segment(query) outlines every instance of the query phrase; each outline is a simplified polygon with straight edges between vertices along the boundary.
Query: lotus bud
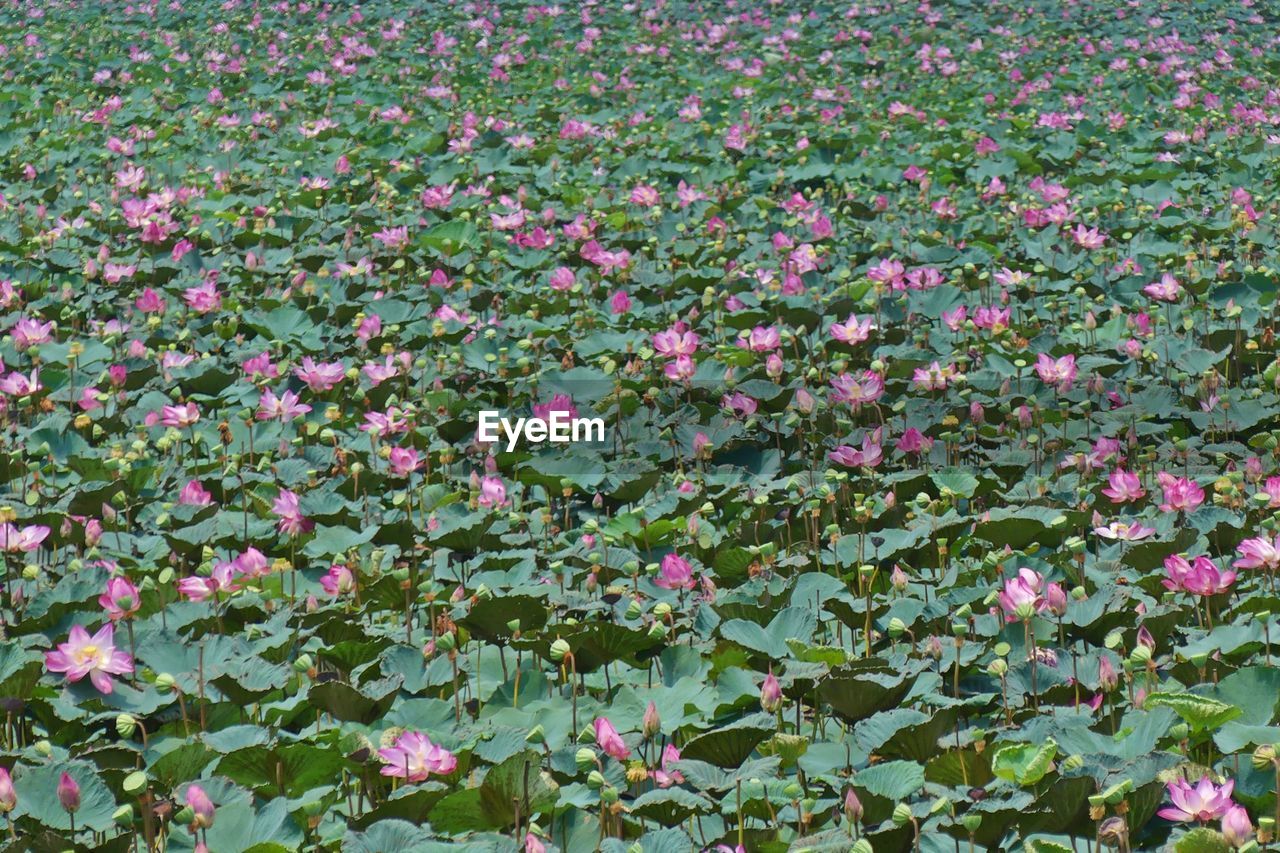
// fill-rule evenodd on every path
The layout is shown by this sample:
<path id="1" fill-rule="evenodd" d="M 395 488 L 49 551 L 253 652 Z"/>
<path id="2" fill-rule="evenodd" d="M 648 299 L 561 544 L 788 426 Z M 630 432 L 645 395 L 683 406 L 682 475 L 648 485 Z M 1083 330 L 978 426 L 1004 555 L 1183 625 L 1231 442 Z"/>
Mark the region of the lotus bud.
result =
<path id="1" fill-rule="evenodd" d="M 854 789 L 851 786 L 847 791 L 844 800 L 844 811 L 847 819 L 854 822 L 859 822 L 863 814 L 863 807 Z"/>
<path id="2" fill-rule="evenodd" d="M 0 813 L 9 813 L 16 807 L 17 801 L 16 791 L 13 785 L 11 777 L 7 769 L 0 768 Z"/>
<path id="3" fill-rule="evenodd" d="M 1112 816 L 1101 823 L 1098 828 L 1098 839 L 1101 844 L 1110 848 L 1119 848 L 1125 845 L 1128 834 L 1128 828 L 1124 817 Z"/>
<path id="4" fill-rule="evenodd" d="M 81 796 L 79 784 L 67 773 L 63 772 L 58 783 L 56 791 L 59 802 L 68 813 L 73 814 L 78 810 L 81 804 Z"/>
<path id="5" fill-rule="evenodd" d="M 780 685 L 771 669 L 761 686 L 760 695 L 760 703 L 763 710 L 769 713 L 775 713 L 781 706 L 783 697 Z"/>
<path id="6" fill-rule="evenodd" d="M 643 715 L 642 726 L 642 732 L 645 739 L 651 738 L 660 732 L 661 725 L 659 713 L 654 702 L 650 701 L 647 706 Z"/>

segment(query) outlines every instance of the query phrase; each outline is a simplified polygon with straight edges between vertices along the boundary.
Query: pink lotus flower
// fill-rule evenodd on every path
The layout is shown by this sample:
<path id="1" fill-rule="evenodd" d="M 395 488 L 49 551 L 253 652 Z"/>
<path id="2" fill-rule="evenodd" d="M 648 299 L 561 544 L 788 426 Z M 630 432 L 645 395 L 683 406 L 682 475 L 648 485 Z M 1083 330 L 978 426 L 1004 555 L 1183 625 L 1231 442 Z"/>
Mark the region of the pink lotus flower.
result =
<path id="1" fill-rule="evenodd" d="M 384 776 L 405 778 L 409 782 L 416 783 L 425 781 L 432 775 L 444 776 L 453 772 L 457 765 L 457 760 L 453 753 L 432 742 L 426 734 L 418 731 L 404 731 L 397 739 L 392 747 L 380 749 L 377 754 L 386 765 L 380 771 Z"/>
<path id="2" fill-rule="evenodd" d="M 332 564 L 325 576 L 321 578 L 320 583 L 324 590 L 331 596 L 336 597 L 351 592 L 354 588 L 355 579 L 353 573 L 344 565 Z"/>
<path id="3" fill-rule="evenodd" d="M 1042 596 L 1043 578 L 1040 574 L 1028 568 L 1020 568 L 1016 577 L 1006 579 L 1004 588 L 999 595 L 999 602 L 1006 615 L 1006 621 L 1028 621 L 1039 612 L 1046 609 L 1047 603 Z"/>
<path id="4" fill-rule="evenodd" d="M 44 389 L 39 380 L 39 370 L 33 370 L 29 376 L 23 374 L 17 371 L 12 372 L 0 380 L 0 391 L 8 395 L 21 398 L 33 395 Z"/>
<path id="5" fill-rule="evenodd" d="M 1165 273 L 1159 281 L 1150 283 L 1143 288 L 1143 292 L 1157 301 L 1174 302 L 1180 298 L 1182 287 L 1175 277 L 1169 273 Z"/>
<path id="6" fill-rule="evenodd" d="M 1142 485 L 1139 477 L 1135 474 L 1128 472 L 1121 468 L 1116 468 L 1110 474 L 1108 478 L 1109 487 L 1102 490 L 1102 494 L 1106 495 L 1115 503 L 1123 503 L 1137 500 L 1145 496 L 1146 492 Z"/>
<path id="7" fill-rule="evenodd" d="M 868 340 L 871 332 L 876 328 L 872 319 L 859 320 L 855 314 L 850 314 L 844 323 L 835 323 L 830 326 L 829 333 L 833 339 L 850 345 L 854 345 Z"/>
<path id="8" fill-rule="evenodd" d="M 596 742 L 606 754 L 619 761 L 624 761 L 630 757 L 631 751 L 626 745 L 617 731 L 608 719 L 604 717 L 599 717 L 594 720 L 594 727 Z"/>
<path id="9" fill-rule="evenodd" d="M 0 813 L 9 813 L 17 806 L 17 798 L 15 789 L 13 785 L 11 777 L 7 769 L 0 768 Z"/>
<path id="10" fill-rule="evenodd" d="M 162 406 L 160 422 L 168 427 L 183 428 L 191 427 L 200 420 L 200 412 L 195 404 L 190 402 L 180 406 Z"/>
<path id="11" fill-rule="evenodd" d="M 388 460 L 391 471 L 396 477 L 407 477 L 421 467 L 423 463 L 417 451 L 413 448 L 393 447 L 390 451 Z"/>
<path id="12" fill-rule="evenodd" d="M 15 349 L 21 352 L 29 348 L 52 340 L 52 330 L 54 325 L 52 321 L 43 323 L 30 318 L 23 318 L 18 320 L 11 331 Z"/>
<path id="13" fill-rule="evenodd" d="M 1269 571 L 1275 571 L 1280 565 L 1280 536 L 1273 540 L 1263 537 L 1257 537 L 1244 540 L 1238 545 L 1236 551 L 1243 556 L 1232 564 L 1235 568 L 1248 569 L 1265 568 Z"/>
<path id="14" fill-rule="evenodd" d="M 1167 783 L 1166 788 L 1173 805 L 1159 810 L 1159 816 L 1172 821 L 1187 822 L 1196 821 L 1202 824 L 1224 816 L 1235 805 L 1231 798 L 1234 787 L 1234 780 L 1229 780 L 1221 786 L 1215 785 L 1206 774 L 1193 788 L 1186 779 L 1180 779 Z"/>
<path id="15" fill-rule="evenodd" d="M 1231 845 L 1237 849 L 1254 839 L 1254 828 L 1244 807 L 1237 805 L 1232 805 L 1221 818 L 1221 831 Z"/>
<path id="16" fill-rule="evenodd" d="M 1176 477 L 1161 470 L 1157 475 L 1157 480 L 1163 491 L 1163 500 L 1159 508 L 1165 512 L 1181 511 L 1190 512 L 1199 507 L 1205 500 L 1204 490 L 1198 484 L 1186 478 Z"/>
<path id="17" fill-rule="evenodd" d="M 114 685 L 111 675 L 131 674 L 134 670 L 132 656 L 115 648 L 113 641 L 113 625 L 109 623 L 104 625 L 91 637 L 82 626 L 76 625 L 71 628 L 68 641 L 58 645 L 57 650 L 45 652 L 45 665 L 50 672 L 65 673 L 69 681 L 76 682 L 88 675 L 95 688 L 103 694 L 112 694 Z"/>
<path id="18" fill-rule="evenodd" d="M 258 420 L 271 420 L 276 419 L 285 422 L 306 414 L 312 410 L 311 406 L 299 403 L 299 396 L 294 392 L 287 390 L 279 398 L 268 388 L 261 395 L 259 405 L 255 415 Z"/>
<path id="19" fill-rule="evenodd" d="M 766 352 L 778 348 L 780 344 L 780 334 L 776 328 L 755 326 L 746 337 L 738 339 L 737 345 L 755 352 Z"/>
<path id="20" fill-rule="evenodd" d="M 1087 228 L 1082 222 L 1072 230 L 1067 232 L 1079 247 L 1089 250 L 1095 250 L 1100 248 L 1107 242 L 1107 236 L 1100 232 L 1098 228 Z"/>
<path id="21" fill-rule="evenodd" d="M 330 390 L 345 378 L 345 368 L 340 362 L 322 363 L 315 362 L 313 358 L 307 356 L 302 359 L 300 365 L 294 369 L 294 374 L 305 382 L 312 391 L 321 392 Z"/>
<path id="22" fill-rule="evenodd" d="M 218 597 L 222 594 L 229 594 L 240 590 L 240 585 L 236 579 L 241 572 L 235 562 L 218 561 L 214 565 L 208 578 L 192 576 L 180 579 L 177 584 L 178 593 L 195 602 L 204 601 L 212 597 Z"/>
<path id="23" fill-rule="evenodd" d="M 1273 509 L 1280 508 L 1280 476 L 1271 476 L 1266 479 L 1259 494 L 1266 496 L 1266 507 Z"/>
<path id="24" fill-rule="evenodd" d="M 215 814 L 215 806 L 202 787 L 196 784 L 190 784 L 187 789 L 184 796 L 185 802 L 193 810 L 193 817 L 190 827 L 193 832 L 198 829 L 207 829 L 213 826 Z"/>
<path id="25" fill-rule="evenodd" d="M 5 523 L 0 525 L 0 550 L 11 553 L 26 553 L 36 550 L 50 533 L 50 528 L 43 525 L 30 525 L 19 529 L 11 524 Z"/>
<path id="26" fill-rule="evenodd" d="M 553 413 L 558 412 L 564 413 L 568 418 L 573 419 L 578 418 L 578 411 L 569 394 L 555 394 L 549 402 L 533 405 L 532 410 L 534 417 L 545 421 L 550 419 Z"/>
<path id="27" fill-rule="evenodd" d="M 303 516 L 300 510 L 298 495 L 288 490 L 281 490 L 273 504 L 272 511 L 279 519 L 277 526 L 280 532 L 290 536 L 297 536 L 308 532 L 314 527 L 314 523 Z"/>
<path id="28" fill-rule="evenodd" d="M 190 308 L 199 314 L 206 314 L 221 308 L 221 297 L 216 288 L 216 280 L 208 279 L 200 285 L 185 289 L 184 294 L 184 300 Z"/>
<path id="29" fill-rule="evenodd" d="M 486 476 L 480 484 L 480 495 L 477 502 L 479 506 L 490 509 L 505 507 L 509 502 L 506 493 L 505 485 L 500 477 Z"/>
<path id="30" fill-rule="evenodd" d="M 63 772 L 60 777 L 56 790 L 56 794 L 60 804 L 68 813 L 73 814 L 81 807 L 81 793 L 79 785 L 69 773 Z M 102 692 L 111 692 L 107 690 Z"/>
<path id="31" fill-rule="evenodd" d="M 190 479 L 180 492 L 178 499 L 179 505 L 206 506 L 212 503 L 212 494 L 204 488 L 198 479 Z"/>
<path id="32" fill-rule="evenodd" d="M 128 578 L 121 575 L 116 575 L 109 578 L 106 585 L 106 591 L 98 598 L 98 602 L 111 620 L 115 621 L 132 617 L 139 610 L 141 603 L 140 591 Z"/>
<path id="33" fill-rule="evenodd" d="M 912 381 L 919 388 L 930 391 L 944 390 L 952 382 L 961 377 L 953 364 L 949 364 L 945 367 L 940 366 L 939 362 L 935 360 L 929 366 L 921 368 L 915 368 L 913 372 Z"/>
<path id="34" fill-rule="evenodd" d="M 770 669 L 761 685 L 759 700 L 762 708 L 766 713 L 775 713 L 781 707 L 783 696 L 780 684 Z"/>
<path id="35" fill-rule="evenodd" d="M 863 405 L 876 402 L 885 394 L 885 386 L 883 378 L 872 370 L 865 370 L 858 380 L 851 375 L 842 373 L 831 380 L 833 390 L 832 399 L 837 402 L 847 402 L 856 413 Z"/>
<path id="36" fill-rule="evenodd" d="M 1108 525 L 1093 528 L 1096 534 L 1106 539 L 1126 541 L 1137 541 L 1147 538 L 1156 532 L 1154 528 L 1144 525 L 1140 522 L 1127 522 L 1115 521 Z"/>
<path id="37" fill-rule="evenodd" d="M 677 770 L 673 769 L 673 765 L 681 760 L 680 753 L 674 744 L 668 743 L 663 749 L 660 768 L 654 771 L 654 778 L 660 788 L 667 788 L 674 784 L 681 784 L 685 781 L 683 775 Z"/>
<path id="38" fill-rule="evenodd" d="M 700 340 L 699 336 L 691 331 L 673 328 L 662 332 L 655 333 L 653 337 L 653 345 L 658 354 L 667 357 L 671 357 L 683 355 L 690 356 L 697 351 Z"/>
<path id="39" fill-rule="evenodd" d="M 857 449 L 848 445 L 840 445 L 828 454 L 828 459 L 837 464 L 851 468 L 864 467 L 873 468 L 879 465 L 883 458 L 883 454 L 878 435 L 868 435 L 863 438 L 861 447 Z"/>
<path id="40" fill-rule="evenodd" d="M 655 585 L 667 589 L 691 589 L 695 584 L 692 575 L 692 566 L 687 560 L 673 552 L 665 555 L 661 563 L 659 577 L 654 580 Z"/>
<path id="41" fill-rule="evenodd" d="M 1050 385 L 1054 385 L 1060 393 L 1071 389 L 1078 372 L 1074 353 L 1055 359 L 1047 354 L 1042 353 L 1037 356 L 1035 367 L 1037 373 L 1043 382 Z"/>

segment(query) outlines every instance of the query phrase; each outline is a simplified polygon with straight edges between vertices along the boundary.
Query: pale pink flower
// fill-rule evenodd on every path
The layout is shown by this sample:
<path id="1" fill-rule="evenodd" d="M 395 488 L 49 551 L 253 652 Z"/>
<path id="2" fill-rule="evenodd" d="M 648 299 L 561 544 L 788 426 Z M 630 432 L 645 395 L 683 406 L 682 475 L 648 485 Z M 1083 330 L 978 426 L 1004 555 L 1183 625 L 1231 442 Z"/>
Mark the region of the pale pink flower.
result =
<path id="1" fill-rule="evenodd" d="M 113 625 L 107 622 L 91 637 L 82 626 L 76 625 L 71 628 L 68 641 L 58 645 L 57 649 L 45 653 L 46 668 L 51 672 L 64 673 L 69 681 L 76 682 L 88 675 L 95 688 L 103 694 L 111 694 L 115 685 L 111 676 L 132 673 L 134 669 L 133 661 L 130 655 L 115 648 L 113 640 Z"/>
<path id="2" fill-rule="evenodd" d="M 404 731 L 391 747 L 380 749 L 377 754 L 385 764 L 380 773 L 385 776 L 405 778 L 408 782 L 415 783 L 426 781 L 431 775 L 444 776 L 453 772 L 457 765 L 457 760 L 453 753 L 432 742 L 426 734 L 418 731 Z"/>

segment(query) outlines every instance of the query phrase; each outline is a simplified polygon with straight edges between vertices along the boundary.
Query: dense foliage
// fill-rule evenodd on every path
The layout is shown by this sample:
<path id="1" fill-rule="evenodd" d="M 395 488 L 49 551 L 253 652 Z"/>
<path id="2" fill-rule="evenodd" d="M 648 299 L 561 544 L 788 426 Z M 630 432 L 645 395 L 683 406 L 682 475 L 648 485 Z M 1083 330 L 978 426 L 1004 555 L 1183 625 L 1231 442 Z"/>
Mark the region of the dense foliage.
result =
<path id="1" fill-rule="evenodd" d="M 1264 3 L 783 3 L 277 2 L 86 4 L 26 0 L 0 10 L 0 546 L 5 552 L 0 655 L 0 805 L 15 849 L 276 851 L 581 850 L 1224 850 L 1271 844 L 1277 813 L 1280 672 L 1271 665 L 1280 554 L 1280 369 L 1276 339 L 1280 79 L 1274 58 L 1277 11 Z M 488 408 L 517 418 L 566 411 L 606 421 L 605 441 L 566 446 L 479 443 L 476 419 Z"/>

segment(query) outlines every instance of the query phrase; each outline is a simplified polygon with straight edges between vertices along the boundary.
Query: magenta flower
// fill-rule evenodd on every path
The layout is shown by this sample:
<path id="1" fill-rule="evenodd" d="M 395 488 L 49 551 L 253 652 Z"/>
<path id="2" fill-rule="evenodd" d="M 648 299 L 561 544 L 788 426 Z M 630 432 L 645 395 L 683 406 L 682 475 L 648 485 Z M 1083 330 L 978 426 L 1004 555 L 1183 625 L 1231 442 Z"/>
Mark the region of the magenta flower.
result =
<path id="1" fill-rule="evenodd" d="M 957 371 L 953 363 L 943 367 L 935 359 L 928 367 L 915 368 L 913 372 L 912 381 L 919 388 L 929 391 L 945 390 L 952 382 L 963 377 Z"/>
<path id="2" fill-rule="evenodd" d="M 1165 512 L 1179 511 L 1188 512 L 1194 511 L 1205 501 L 1205 494 L 1203 488 L 1191 480 L 1181 477 L 1176 477 L 1161 470 L 1157 475 L 1157 480 L 1163 491 L 1163 501 L 1158 508 Z"/>
<path id="3" fill-rule="evenodd" d="M 109 578 L 106 585 L 106 591 L 98 598 L 98 602 L 112 621 L 130 618 L 139 610 L 141 602 L 139 589 L 127 578 L 122 575 L 116 575 Z"/>
<path id="4" fill-rule="evenodd" d="M 1143 292 L 1157 301 L 1174 302 L 1180 298 L 1182 287 L 1175 277 L 1169 273 L 1164 273 L 1159 281 L 1150 283 L 1143 288 Z"/>
<path id="5" fill-rule="evenodd" d="M 179 505 L 206 506 L 212 503 L 212 494 L 203 487 L 198 479 L 190 479 L 179 493 L 178 501 Z"/>
<path id="6" fill-rule="evenodd" d="M 299 403 L 299 397 L 295 392 L 287 390 L 278 398 L 271 390 L 267 389 L 262 392 L 256 415 L 257 420 L 269 420 L 276 419 L 285 422 L 306 414 L 312 410 L 311 406 Z"/>
<path id="7" fill-rule="evenodd" d="M 453 753 L 432 742 L 424 733 L 416 731 L 404 731 L 397 739 L 392 747 L 380 749 L 377 754 L 386 765 L 381 770 L 381 775 L 402 778 L 414 783 L 426 781 L 431 775 L 448 775 L 456 768 L 457 760 Z"/>
<path id="8" fill-rule="evenodd" d="M 189 402 L 180 406 L 162 406 L 160 423 L 170 427 L 181 428 L 191 427 L 200 420 L 200 412 L 195 404 Z"/>
<path id="9" fill-rule="evenodd" d="M 1223 817 L 1235 805 L 1231 798 L 1235 780 L 1229 780 L 1221 786 L 1215 785 L 1206 774 L 1194 787 L 1185 779 L 1180 779 L 1167 783 L 1166 788 L 1173 805 L 1159 810 L 1159 816 L 1172 821 L 1187 822 L 1196 821 L 1202 824 Z"/>
<path id="10" fill-rule="evenodd" d="M 330 390 L 345 378 L 345 368 L 340 362 L 318 363 L 308 355 L 302 359 L 300 365 L 294 369 L 294 374 L 304 382 L 313 392 L 324 392 Z"/>
<path id="11" fill-rule="evenodd" d="M 738 339 L 738 346 L 754 352 L 765 352 L 778 348 L 781 342 L 780 334 L 776 328 L 756 326 L 744 337 Z"/>
<path id="12" fill-rule="evenodd" d="M 509 502 L 506 493 L 505 485 L 500 477 L 492 476 L 485 476 L 480 485 L 480 495 L 477 501 L 479 506 L 489 509 L 505 507 Z"/>
<path id="13" fill-rule="evenodd" d="M 418 451 L 412 448 L 394 447 L 390 450 L 388 460 L 391 471 L 396 477 L 407 477 L 422 466 L 423 462 L 419 455 Z"/>
<path id="14" fill-rule="evenodd" d="M 855 314 L 850 314 L 845 323 L 833 323 L 828 332 L 833 339 L 850 345 L 854 345 L 868 340 L 871 332 L 876 328 L 871 318 L 864 320 L 859 320 Z"/>
<path id="15" fill-rule="evenodd" d="M 62 772 L 56 790 L 57 798 L 64 809 L 69 813 L 74 814 L 79 808 L 81 804 L 81 794 L 79 784 L 66 772 Z"/>
<path id="16" fill-rule="evenodd" d="M 1047 384 L 1055 386 L 1060 393 L 1071 390 L 1073 384 L 1078 372 L 1074 353 L 1055 359 L 1046 353 L 1040 353 L 1037 357 L 1035 369 L 1041 380 Z"/>
<path id="17" fill-rule="evenodd" d="M 1137 500 L 1145 496 L 1146 492 L 1142 485 L 1139 477 L 1135 474 L 1126 471 L 1122 468 L 1116 468 L 1109 474 L 1108 481 L 1109 487 L 1102 490 L 1102 494 L 1106 495 L 1115 503 L 1123 503 Z"/>
<path id="18" fill-rule="evenodd" d="M 303 516 L 300 510 L 298 495 L 288 490 L 281 490 L 273 505 L 272 510 L 279 520 L 277 526 L 280 532 L 292 537 L 300 535 L 310 531 L 314 527 L 314 523 Z"/>
<path id="19" fill-rule="evenodd" d="M 667 788 L 674 784 L 681 784 L 685 781 L 683 775 L 677 770 L 673 769 L 673 765 L 681 759 L 680 753 L 674 744 L 668 743 L 663 749 L 660 768 L 654 771 L 654 778 L 660 788 Z"/>
<path id="20" fill-rule="evenodd" d="M 9 813 L 16 807 L 17 803 L 16 791 L 13 785 L 11 777 L 7 769 L 0 767 L 0 813 Z"/>
<path id="21" fill-rule="evenodd" d="M 883 378 L 872 370 L 865 370 L 859 379 L 855 379 L 852 375 L 843 373 L 831 379 L 832 399 L 836 402 L 847 402 L 856 413 L 863 405 L 873 403 L 880 399 L 885 393 L 885 386 Z"/>
<path id="22" fill-rule="evenodd" d="M 1006 579 L 1004 588 L 999 595 L 999 602 L 1006 615 L 1006 621 L 1028 621 L 1038 613 L 1046 609 L 1047 603 L 1041 594 L 1044 580 L 1040 574 L 1028 568 L 1020 568 L 1016 577 Z"/>
<path id="23" fill-rule="evenodd" d="M 657 586 L 668 589 L 691 589 L 695 584 L 692 575 L 692 566 L 687 560 L 673 552 L 664 556 L 660 566 L 660 575 L 654 582 Z"/>
<path id="24" fill-rule="evenodd" d="M 111 676 L 132 673 L 134 669 L 132 656 L 115 648 L 113 641 L 113 625 L 109 623 L 104 625 L 91 637 L 82 626 L 76 625 L 71 628 L 68 641 L 59 645 L 56 650 L 45 653 L 45 666 L 50 672 L 65 673 L 69 681 L 76 682 L 88 675 L 95 688 L 104 694 L 112 694 L 114 684 Z"/>
<path id="25" fill-rule="evenodd" d="M 840 445 L 828 454 L 828 459 L 837 464 L 850 468 L 861 467 L 873 468 L 879 465 L 883 458 L 882 448 L 879 442 L 879 435 L 865 435 L 859 449 L 848 445 Z"/>
<path id="26" fill-rule="evenodd" d="M 594 720 L 594 726 L 596 742 L 606 754 L 620 761 L 624 761 L 630 757 L 631 751 L 626 745 L 617 731 L 608 719 L 604 717 L 599 717 Z"/>
<path id="27" fill-rule="evenodd" d="M 209 577 L 205 578 L 194 576 L 180 579 L 177 584 L 178 592 L 192 601 L 203 601 L 224 593 L 229 594 L 239 590 L 240 586 L 236 578 L 241 572 L 235 562 L 218 561 L 214 566 Z"/>
<path id="28" fill-rule="evenodd" d="M 684 330 L 677 326 L 662 332 L 655 333 L 653 337 L 653 345 L 657 353 L 665 357 L 690 356 L 696 352 L 700 341 L 699 336 L 693 332 Z"/>
<path id="29" fill-rule="evenodd" d="M 329 569 L 325 576 L 321 578 L 320 583 L 327 594 L 334 597 L 346 594 L 354 589 L 354 577 L 351 571 L 345 565 L 333 564 Z"/>
<path id="30" fill-rule="evenodd" d="M 190 827 L 193 831 L 197 829 L 207 829 L 213 826 L 215 813 L 215 806 L 203 788 L 196 784 L 190 784 L 186 791 L 184 799 L 186 803 L 193 811 L 193 818 Z"/>
<path id="31" fill-rule="evenodd" d="M 532 407 L 534 417 L 543 420 L 549 420 L 553 412 L 562 412 L 571 419 L 576 419 L 579 413 L 570 396 L 565 394 L 555 394 L 548 403 L 536 404 Z"/>

